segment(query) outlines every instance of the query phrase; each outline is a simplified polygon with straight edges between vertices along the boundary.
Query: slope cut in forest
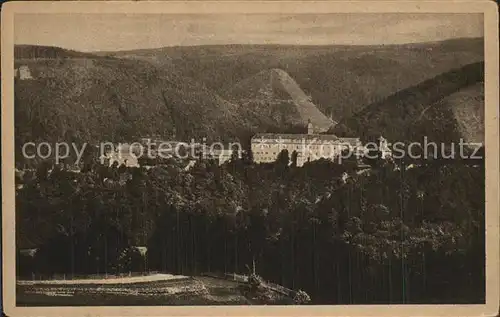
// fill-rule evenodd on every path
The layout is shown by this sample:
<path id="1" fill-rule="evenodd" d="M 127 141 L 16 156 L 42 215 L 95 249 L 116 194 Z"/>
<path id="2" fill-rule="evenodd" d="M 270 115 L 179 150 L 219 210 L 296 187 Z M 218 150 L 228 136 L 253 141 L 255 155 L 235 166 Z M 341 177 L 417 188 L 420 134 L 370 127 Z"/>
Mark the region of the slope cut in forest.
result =
<path id="1" fill-rule="evenodd" d="M 276 125 L 284 124 L 299 125 L 306 125 L 310 119 L 314 126 L 320 132 L 327 131 L 334 123 L 331 119 L 327 118 L 311 101 L 311 97 L 306 95 L 294 79 L 284 71 L 280 69 L 272 69 L 259 72 L 259 73 L 236 84 L 226 95 L 232 96 L 232 100 L 239 103 L 248 111 L 255 113 L 259 113 L 261 117 L 273 120 Z M 267 115 L 262 116 L 263 112 Z"/>

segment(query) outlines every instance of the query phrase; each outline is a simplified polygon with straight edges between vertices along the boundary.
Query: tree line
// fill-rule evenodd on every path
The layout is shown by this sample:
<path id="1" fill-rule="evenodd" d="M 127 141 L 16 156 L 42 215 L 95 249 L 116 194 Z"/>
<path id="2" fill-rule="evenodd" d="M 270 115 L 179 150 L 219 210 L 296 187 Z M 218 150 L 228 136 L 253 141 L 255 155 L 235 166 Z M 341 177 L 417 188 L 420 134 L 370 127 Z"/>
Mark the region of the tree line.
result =
<path id="1" fill-rule="evenodd" d="M 289 288 L 306 290 L 315 304 L 412 303 L 478 303 L 484 300 L 484 207 L 484 164 L 425 164 L 406 170 L 404 162 L 375 161 L 372 169 L 359 174 L 352 166 L 321 160 L 310 162 L 299 168 L 289 163 L 293 156 L 283 151 L 273 164 L 256 164 L 247 156 L 233 159 L 220 166 L 214 161 L 199 161 L 189 170 L 184 169 L 185 163 L 176 160 L 150 168 L 107 167 L 87 159 L 81 173 L 74 173 L 57 166 L 49 172 L 50 166 L 42 163 L 33 174 L 26 173 L 16 181 L 23 186 L 16 193 L 16 228 L 18 248 L 39 248 L 33 258 L 17 255 L 18 276 L 28 278 L 33 274 L 77 276 L 84 274 L 116 274 L 134 271 L 162 271 L 175 274 L 196 275 L 205 272 L 228 272 L 245 273 L 255 260 L 257 273 L 265 279 Z M 143 257 L 136 247 L 147 247 L 147 253 Z"/>

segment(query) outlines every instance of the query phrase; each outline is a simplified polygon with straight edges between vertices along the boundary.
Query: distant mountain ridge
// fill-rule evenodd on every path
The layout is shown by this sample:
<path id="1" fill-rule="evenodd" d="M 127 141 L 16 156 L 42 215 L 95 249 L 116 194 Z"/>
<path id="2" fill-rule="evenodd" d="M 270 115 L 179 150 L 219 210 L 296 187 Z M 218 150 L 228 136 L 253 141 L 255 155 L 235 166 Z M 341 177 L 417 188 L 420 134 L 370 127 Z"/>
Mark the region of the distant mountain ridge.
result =
<path id="1" fill-rule="evenodd" d="M 31 45 L 19 44 L 14 46 L 14 53 L 15 59 L 41 59 L 45 58 L 49 59 L 60 58 L 89 58 L 110 57 L 108 56 L 102 56 L 62 48 L 53 46 Z"/>

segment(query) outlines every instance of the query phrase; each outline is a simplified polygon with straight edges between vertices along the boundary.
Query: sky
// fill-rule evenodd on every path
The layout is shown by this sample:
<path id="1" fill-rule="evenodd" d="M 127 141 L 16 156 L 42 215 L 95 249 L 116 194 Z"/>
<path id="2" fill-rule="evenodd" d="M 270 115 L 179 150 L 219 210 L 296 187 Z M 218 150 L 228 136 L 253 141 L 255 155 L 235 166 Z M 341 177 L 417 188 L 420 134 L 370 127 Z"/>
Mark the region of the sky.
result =
<path id="1" fill-rule="evenodd" d="M 86 52 L 99 51 L 112 51 L 163 47 L 170 46 L 228 44 L 280 44 L 313 45 L 345 44 L 350 45 L 394 44 L 436 41 L 464 37 L 483 37 L 483 14 L 420 13 L 416 14 L 402 13 L 354 13 L 303 14 L 297 15 L 263 14 L 91 14 L 55 14 L 50 14 L 16 14 L 14 22 L 14 39 L 16 44 L 29 44 L 54 46 Z"/>

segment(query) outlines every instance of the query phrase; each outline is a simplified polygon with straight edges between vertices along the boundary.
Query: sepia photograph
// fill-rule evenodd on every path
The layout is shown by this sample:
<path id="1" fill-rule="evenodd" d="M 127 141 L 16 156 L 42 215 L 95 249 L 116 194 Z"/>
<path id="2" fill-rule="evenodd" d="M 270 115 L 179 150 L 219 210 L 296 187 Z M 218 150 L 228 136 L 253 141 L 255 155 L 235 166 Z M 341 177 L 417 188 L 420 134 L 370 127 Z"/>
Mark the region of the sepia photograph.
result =
<path id="1" fill-rule="evenodd" d="M 157 314 L 172 315 L 207 314 L 205 306 L 218 307 L 214 314 L 239 315 L 239 308 L 252 315 L 284 313 L 291 315 L 337 314 L 356 315 L 349 307 L 365 307 L 365 314 L 391 313 L 391 306 L 408 307 L 397 315 L 419 312 L 419 304 L 443 316 L 448 308 L 465 315 L 499 312 L 498 160 L 498 14 L 495 2 L 406 4 L 354 5 L 338 2 L 199 3 L 193 1 L 153 3 L 9 3 L 2 8 L 2 76 L 3 304 L 18 316 L 44 312 L 54 314 L 117 315 Z"/>

